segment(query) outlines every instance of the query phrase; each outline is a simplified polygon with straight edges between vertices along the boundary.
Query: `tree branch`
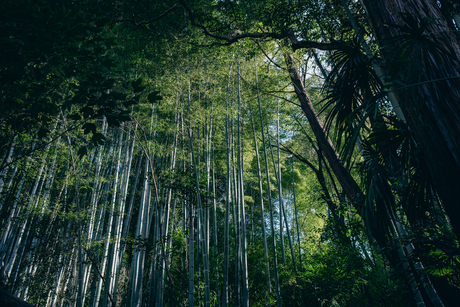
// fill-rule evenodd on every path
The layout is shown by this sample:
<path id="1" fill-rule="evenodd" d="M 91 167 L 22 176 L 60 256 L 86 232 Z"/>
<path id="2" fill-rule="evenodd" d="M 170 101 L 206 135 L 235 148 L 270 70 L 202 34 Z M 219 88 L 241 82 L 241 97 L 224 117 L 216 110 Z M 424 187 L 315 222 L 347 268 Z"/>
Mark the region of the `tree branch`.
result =
<path id="1" fill-rule="evenodd" d="M 298 107 L 301 107 L 301 105 L 290 100 L 284 97 L 273 94 L 274 93 L 266 92 L 262 91 L 262 93 L 279 99 L 283 100 L 292 104 Z"/>
<path id="2" fill-rule="evenodd" d="M 179 4 L 180 3 L 176 3 L 173 5 L 158 16 L 152 19 L 146 20 L 148 21 L 143 21 L 138 23 L 133 19 L 122 19 L 114 20 L 115 23 L 120 22 L 130 22 L 136 27 L 141 26 L 139 25 L 144 25 L 152 23 L 162 18 L 168 14 L 176 8 Z"/>
<path id="3" fill-rule="evenodd" d="M 188 14 L 190 18 L 191 24 L 196 27 L 201 29 L 203 31 L 204 35 L 215 39 L 221 41 L 226 41 L 223 43 L 216 42 L 206 46 L 227 46 L 239 41 L 240 40 L 246 38 L 270 38 L 281 39 L 287 37 L 281 34 L 272 32 L 250 33 L 243 33 L 237 29 L 233 34 L 226 36 L 222 36 L 214 34 L 213 32 L 203 25 L 199 23 L 197 23 L 193 12 L 187 4 L 182 0 L 178 2 L 184 7 Z"/>
<path id="4" fill-rule="evenodd" d="M 281 151 L 288 153 L 292 155 L 297 159 L 303 163 L 304 163 L 309 167 L 316 173 L 314 174 L 318 174 L 319 171 L 310 161 L 299 154 L 296 153 L 289 148 L 283 145 L 280 148 Z"/>
<path id="5" fill-rule="evenodd" d="M 331 40 L 331 42 L 327 43 L 311 41 L 300 41 L 296 40 L 292 42 L 292 47 L 294 51 L 298 50 L 299 49 L 310 49 L 315 48 L 313 49 L 328 50 L 336 50 L 351 51 L 354 49 L 353 48 L 343 41 L 339 41 Z"/>
<path id="6" fill-rule="evenodd" d="M 254 40 L 254 41 L 265 56 L 270 62 L 280 69 L 284 71 L 285 69 L 283 68 L 272 60 L 267 54 L 256 40 Z"/>
<path id="7" fill-rule="evenodd" d="M 216 42 L 206 45 L 198 45 L 204 47 L 223 46 L 227 46 L 237 42 L 245 38 L 260 39 L 270 38 L 277 39 L 290 38 L 292 49 L 295 51 L 299 49 L 311 49 L 313 48 L 323 50 L 342 50 L 347 51 L 353 48 L 343 41 L 339 41 L 331 40 L 331 42 L 327 43 L 311 41 L 299 41 L 292 35 L 273 32 L 249 32 L 243 33 L 237 29 L 234 33 L 227 36 L 223 36 L 215 34 L 204 25 L 197 22 L 194 14 L 190 7 L 186 4 L 184 0 L 179 0 L 179 1 L 166 10 L 155 18 L 137 23 L 134 19 L 122 19 L 114 20 L 114 22 L 131 22 L 136 27 L 143 25 L 147 25 L 157 21 L 167 15 L 180 5 L 184 7 L 188 14 L 192 25 L 202 30 L 203 34 L 222 42 Z M 280 66 L 274 63 L 278 68 L 282 68 Z M 263 50 L 259 47 L 262 51 L 268 57 Z"/>

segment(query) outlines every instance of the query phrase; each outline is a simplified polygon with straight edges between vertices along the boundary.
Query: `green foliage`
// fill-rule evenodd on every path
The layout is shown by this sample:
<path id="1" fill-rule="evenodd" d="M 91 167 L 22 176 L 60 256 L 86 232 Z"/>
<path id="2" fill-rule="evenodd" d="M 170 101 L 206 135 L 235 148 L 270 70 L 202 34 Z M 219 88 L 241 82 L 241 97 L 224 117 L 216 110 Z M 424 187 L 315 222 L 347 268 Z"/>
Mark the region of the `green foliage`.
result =
<path id="1" fill-rule="evenodd" d="M 268 183 L 264 173 L 270 171 L 273 202 L 277 203 L 278 195 L 273 162 L 264 167 L 261 139 L 263 133 L 276 156 L 276 111 L 279 105 L 281 152 L 281 181 L 286 212 L 293 241 L 297 271 L 288 251 L 286 264 L 279 265 L 281 293 L 284 306 L 411 306 L 412 296 L 403 275 L 426 276 L 449 289 L 459 282 L 460 265 L 458 243 L 452 236 L 447 219 L 433 189 L 429 171 L 407 125 L 397 121 L 385 97 L 399 70 L 411 63 L 408 54 L 420 53 L 426 57 L 425 47 L 440 52 L 425 30 L 432 21 L 406 16 L 407 25 L 398 26 L 406 43 L 390 69 L 386 84 L 382 85 L 350 24 L 339 1 L 190 1 L 195 21 L 223 38 L 243 32 L 272 32 L 286 38 L 341 41 L 343 49 L 318 54 L 330 76 L 325 80 L 311 75 L 310 52 L 298 53 L 295 60 L 301 63 L 304 82 L 315 107 L 321 106 L 326 130 L 334 137 L 341 160 L 365 192 L 359 207 L 346 198 L 298 105 L 281 63 L 287 41 L 242 40 L 226 49 L 204 49 L 196 46 L 216 43 L 215 38 L 202 37 L 203 28 L 190 23 L 192 16 L 179 5 L 167 2 L 71 2 L 22 1 L 6 3 L 0 15 L 0 102 L 5 111 L 0 116 L 0 154 L 3 158 L 15 143 L 14 158 L 26 156 L 30 159 L 14 160 L 1 179 L 10 186 L 0 196 L 2 232 L 15 211 L 22 214 L 14 218 L 14 232 L 28 222 L 24 256 L 16 279 L 4 280 L 11 289 L 29 289 L 29 300 L 40 305 L 54 291 L 59 269 L 74 270 L 78 221 L 82 223 L 85 265 L 102 266 L 107 244 L 117 242 L 106 238 L 111 209 L 117 217 L 129 212 L 118 212 L 124 189 L 113 180 L 119 171 L 128 185 L 127 198 L 133 198 L 130 223 L 120 220 L 128 235 L 119 243 L 126 249 L 120 265 L 126 283 L 118 287 L 121 305 L 130 302 L 129 270 L 136 250 L 145 249 L 143 292 L 154 295 L 150 287 L 160 279 L 160 242 L 164 242 L 169 271 L 164 286 L 164 306 L 187 305 L 188 296 L 188 237 L 195 234 L 195 298 L 202 300 L 204 290 L 202 238 L 198 237 L 197 188 L 204 205 L 200 208 L 210 239 L 210 284 L 212 304 L 221 305 L 224 251 L 227 146 L 225 129 L 228 119 L 231 148 L 230 164 L 236 169 L 238 100 L 241 96 L 241 133 L 248 250 L 249 291 L 251 306 L 276 305 L 276 294 L 267 290 L 262 223 L 268 224 Z M 238 228 L 235 219 L 237 202 L 230 196 L 230 305 L 237 305 L 236 292 L 242 281 L 236 279 Z M 152 189 L 149 219 L 153 221 L 148 238 L 135 236 L 143 189 Z M 413 264 L 423 263 L 425 270 L 404 270 L 387 259 L 402 243 L 416 248 L 407 258 Z M 262 198 L 260 192 L 252 123 L 259 115 L 257 98 L 262 99 L 262 123 L 254 121 L 262 172 Z M 68 272 L 63 278 L 70 286 L 59 294 L 61 302 L 72 302 L 77 287 Z M 147 155 L 151 163 L 126 173 L 131 147 L 135 161 Z M 350 7 L 360 22 L 365 21 L 363 9 L 355 1 Z M 158 227 L 165 227 L 166 209 L 170 207 L 168 232 L 158 239 Z M 408 230 L 408 235 L 397 234 L 393 225 L 396 219 Z M 190 208 L 195 208 L 195 233 L 190 233 Z M 99 227 L 96 240 L 89 240 L 91 222 Z M 274 229 L 278 255 L 281 250 L 279 229 Z M 196 161 L 190 161 L 189 128 Z M 272 253 L 269 246 L 270 276 L 274 285 Z M 212 179 L 207 167 L 215 173 L 215 193 L 211 191 Z M 154 14 L 171 8 L 157 23 Z M 89 273 L 91 284 L 99 279 L 95 270 Z M 373 245 L 375 238 L 381 239 L 380 254 Z M 275 228 L 279 227 L 280 212 L 274 212 Z M 24 273 L 33 264 L 38 275 Z M 254 60 L 258 67 L 258 84 L 254 74 Z M 195 181 L 194 167 L 199 171 L 198 188 Z M 140 183 L 135 190 L 132 185 L 138 175 Z M 77 213 L 77 185 L 81 209 Z M 31 154 L 34 145 L 43 150 Z M 154 195 L 154 181 L 159 195 Z M 122 153 L 118 164 L 118 148 Z"/>
<path id="2" fill-rule="evenodd" d="M 15 138 L 20 138 L 22 143 L 28 142 L 29 149 L 34 138 L 40 141 L 48 141 L 60 133 L 53 127 L 58 119 L 62 119 L 66 117 L 70 120 L 64 130 L 83 129 L 86 134 L 92 134 L 91 143 L 97 146 L 104 142 L 104 136 L 98 130 L 95 120 L 106 118 L 109 126 L 116 127 L 129 118 L 131 106 L 137 104 L 144 89 L 141 79 L 131 82 L 131 90 L 127 87 L 119 87 L 125 82 L 118 67 L 120 62 L 116 55 L 118 42 L 109 25 L 109 20 L 102 4 L 97 5 L 90 3 L 65 1 L 59 4 L 52 4 L 46 1 L 7 1 L 1 14 L 0 33 L 1 52 L 0 57 L 0 105 L 4 111 L 0 116 L 0 154 L 4 156 Z M 153 102 L 162 98 L 154 94 L 148 97 Z M 84 154 L 83 148 L 78 154 Z"/>
<path id="3" fill-rule="evenodd" d="M 295 274 L 283 267 L 280 275 L 283 282 L 283 303 L 292 306 L 402 306 L 412 306 L 411 291 L 407 288 L 386 269 L 384 259 L 379 255 L 373 253 L 369 246 L 360 239 L 362 228 L 350 228 L 350 234 L 353 239 L 352 246 L 338 237 L 333 221 L 323 229 L 318 229 L 323 235 L 323 240 L 310 247 L 303 257 L 304 270 Z"/>
<path id="4" fill-rule="evenodd" d="M 378 106 L 383 97 L 378 94 L 381 88 L 380 82 L 375 72 L 372 68 L 369 58 L 364 53 L 357 37 L 354 37 L 347 45 L 347 50 L 335 50 L 328 60 L 331 65 L 331 70 L 323 85 L 324 97 L 322 111 L 326 113 L 326 129 L 331 130 L 332 124 L 337 147 L 341 151 L 341 155 L 345 161 L 349 164 L 355 147 L 362 131 L 367 129 L 366 122 L 369 117 L 371 122 L 375 120 L 378 116 Z"/>

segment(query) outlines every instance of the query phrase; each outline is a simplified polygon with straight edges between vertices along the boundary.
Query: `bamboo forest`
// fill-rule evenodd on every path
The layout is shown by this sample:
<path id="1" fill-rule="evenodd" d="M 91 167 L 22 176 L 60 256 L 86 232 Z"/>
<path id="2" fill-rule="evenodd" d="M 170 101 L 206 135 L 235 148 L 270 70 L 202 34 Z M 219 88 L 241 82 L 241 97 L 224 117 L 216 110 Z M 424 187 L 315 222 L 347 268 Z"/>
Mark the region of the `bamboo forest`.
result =
<path id="1" fill-rule="evenodd" d="M 456 307 L 460 300 L 460 4 L 455 0 L 64 0 L 3 0 L 0 9 L 0 306 L 189 306 L 327 306 Z"/>

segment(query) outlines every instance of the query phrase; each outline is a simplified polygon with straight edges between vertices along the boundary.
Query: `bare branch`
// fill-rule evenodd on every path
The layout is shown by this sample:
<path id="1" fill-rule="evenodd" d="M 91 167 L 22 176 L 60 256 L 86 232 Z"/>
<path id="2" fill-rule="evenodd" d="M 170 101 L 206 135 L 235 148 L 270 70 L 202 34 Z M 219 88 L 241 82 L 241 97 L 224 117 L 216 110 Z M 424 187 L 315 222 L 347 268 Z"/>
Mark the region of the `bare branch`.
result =
<path id="1" fill-rule="evenodd" d="M 270 62 L 280 69 L 284 71 L 285 69 L 283 68 L 272 60 L 267 54 L 256 40 L 254 40 L 254 41 L 265 56 Z"/>
<path id="2" fill-rule="evenodd" d="M 279 99 L 283 100 L 292 104 L 298 107 L 301 107 L 301 105 L 297 103 L 293 102 L 293 101 L 281 96 L 276 95 L 270 92 L 266 92 L 262 91 L 263 94 L 269 95 Z"/>

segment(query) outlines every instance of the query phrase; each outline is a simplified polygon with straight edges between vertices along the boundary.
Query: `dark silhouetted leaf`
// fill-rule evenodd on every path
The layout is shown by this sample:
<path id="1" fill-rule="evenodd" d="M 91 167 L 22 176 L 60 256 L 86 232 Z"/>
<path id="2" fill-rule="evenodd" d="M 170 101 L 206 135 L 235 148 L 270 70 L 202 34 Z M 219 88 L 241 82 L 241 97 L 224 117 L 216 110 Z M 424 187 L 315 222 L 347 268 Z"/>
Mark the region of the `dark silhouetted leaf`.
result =
<path id="1" fill-rule="evenodd" d="M 85 123 L 82 128 L 84 129 L 84 133 L 87 134 L 90 132 L 95 133 L 96 133 L 96 125 L 93 123 Z"/>
<path id="2" fill-rule="evenodd" d="M 85 146 L 83 146 L 79 148 L 78 153 L 78 157 L 80 158 L 86 155 L 87 155 L 87 147 Z"/>
<path id="3" fill-rule="evenodd" d="M 139 80 L 133 81 L 132 80 L 131 84 L 133 88 L 134 93 L 138 93 L 144 90 L 145 88 L 145 86 L 142 86 L 142 79 L 137 79 Z"/>
<path id="4" fill-rule="evenodd" d="M 162 100 L 162 98 L 159 94 L 161 93 L 159 91 L 155 91 L 153 92 L 148 95 L 148 99 L 150 103 L 154 103 L 154 102 Z"/>
<path id="5" fill-rule="evenodd" d="M 95 146 L 102 145 L 103 145 L 106 139 L 106 137 L 101 133 L 93 133 L 91 140 Z"/>

